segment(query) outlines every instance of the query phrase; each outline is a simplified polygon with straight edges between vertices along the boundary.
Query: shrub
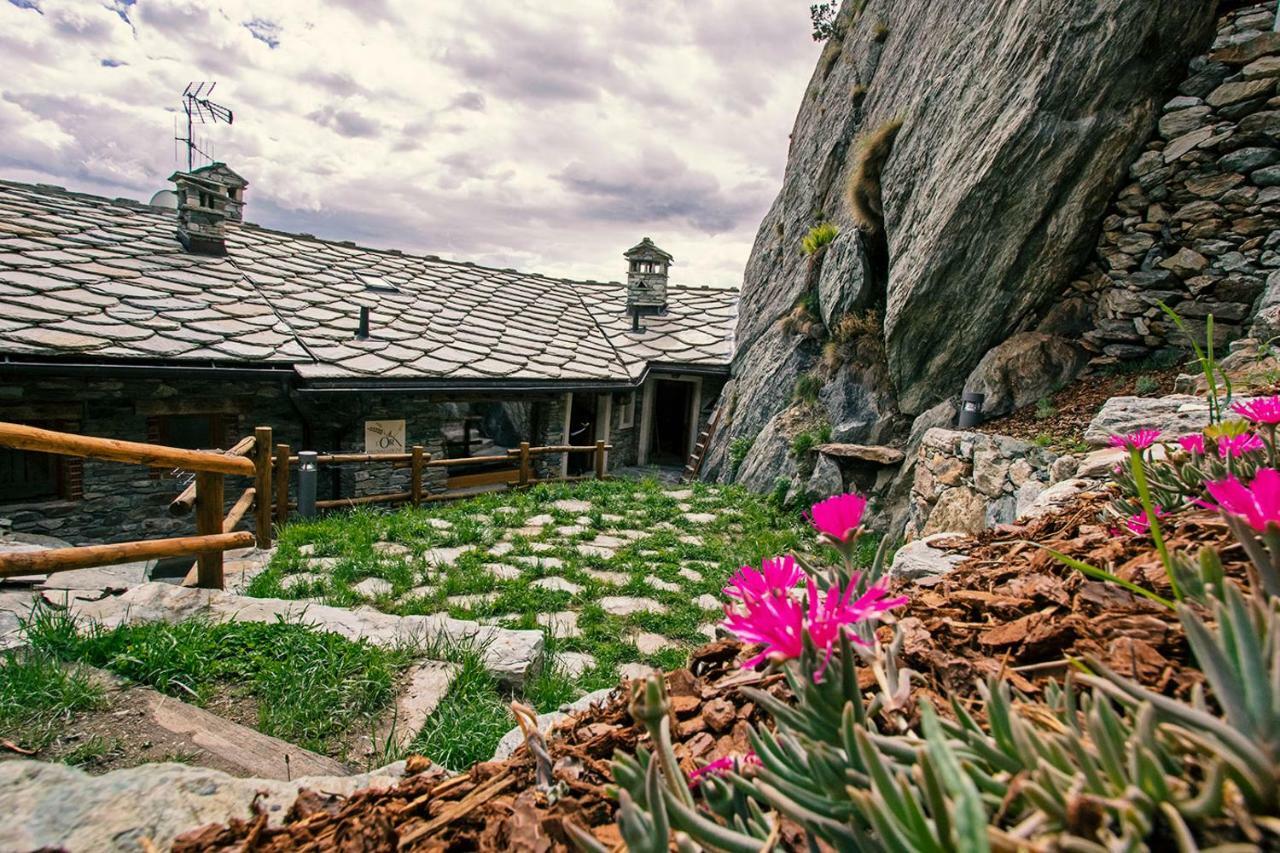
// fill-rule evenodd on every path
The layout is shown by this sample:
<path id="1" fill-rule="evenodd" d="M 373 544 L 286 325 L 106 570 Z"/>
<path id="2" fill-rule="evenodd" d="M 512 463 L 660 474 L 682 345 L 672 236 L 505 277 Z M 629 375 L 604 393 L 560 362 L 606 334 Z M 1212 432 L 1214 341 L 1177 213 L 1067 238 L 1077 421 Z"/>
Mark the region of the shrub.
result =
<path id="1" fill-rule="evenodd" d="M 1057 415 L 1057 411 L 1050 399 L 1046 397 L 1042 397 L 1036 402 L 1035 417 L 1041 420 L 1052 418 Z"/>
<path id="2" fill-rule="evenodd" d="M 802 250 L 805 255 L 814 255 L 817 251 L 833 242 L 838 235 L 838 228 L 830 222 L 822 222 L 810 229 L 808 233 L 802 238 L 801 245 Z"/>
<path id="3" fill-rule="evenodd" d="M 863 230 L 876 234 L 884 230 L 881 176 L 903 123 L 900 117 L 883 123 L 863 138 L 856 149 L 856 161 L 850 176 L 846 194 L 853 219 Z"/>
<path id="4" fill-rule="evenodd" d="M 811 404 L 816 402 L 824 384 L 823 380 L 814 373 L 803 373 L 797 377 L 793 392 L 793 398 L 798 401 Z"/>
<path id="5" fill-rule="evenodd" d="M 1160 388 L 1159 382 L 1153 377 L 1145 374 L 1138 377 L 1135 382 L 1134 391 L 1137 396 L 1144 396 L 1158 392 Z"/>
<path id="6" fill-rule="evenodd" d="M 741 436 L 732 440 L 729 445 L 728 454 L 731 467 L 731 473 L 735 475 L 754 443 L 754 437 Z"/>

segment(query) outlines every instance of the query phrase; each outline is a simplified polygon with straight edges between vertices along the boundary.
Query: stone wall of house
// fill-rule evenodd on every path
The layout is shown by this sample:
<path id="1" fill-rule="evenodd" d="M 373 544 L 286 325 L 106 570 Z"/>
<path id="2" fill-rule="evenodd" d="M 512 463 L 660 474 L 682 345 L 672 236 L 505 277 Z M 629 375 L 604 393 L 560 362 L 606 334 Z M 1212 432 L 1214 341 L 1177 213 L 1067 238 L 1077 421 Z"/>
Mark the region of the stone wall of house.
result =
<path id="1" fill-rule="evenodd" d="M 1095 256 L 1066 299 L 1054 307 L 1042 326 L 1045 331 L 1068 332 L 1090 327 L 1083 341 L 1097 356 L 1113 359 L 1137 359 L 1167 346 L 1185 348 L 1185 341 L 1157 305 L 1160 300 L 1177 310 L 1202 341 L 1206 315 L 1214 314 L 1215 340 L 1220 344 L 1248 334 L 1255 313 L 1280 303 L 1280 175 L 1280 97 L 1275 86 L 1280 76 L 1280 34 L 1272 32 L 1276 11 L 1274 2 L 1244 7 L 1221 16 L 1210 52 L 1192 59 L 1187 76 L 1163 108 L 1154 136 L 1129 170 L 1130 181 L 1116 196 L 1105 219 Z"/>
<path id="2" fill-rule="evenodd" d="M 110 379 L 42 377 L 0 384 L 0 420 L 23 422 L 89 435 L 147 442 L 149 414 L 166 409 L 194 414 L 201 408 L 221 412 L 229 445 L 261 425 L 272 425 L 278 441 L 297 447 L 303 438 L 301 425 L 279 383 L 192 379 Z M 171 474 L 136 465 L 85 458 L 82 464 L 82 498 L 0 504 L 0 525 L 18 532 L 52 535 L 78 545 L 193 534 L 196 527 L 192 516 L 172 517 L 166 507 L 185 487 L 185 481 Z M 226 477 L 224 490 L 229 504 L 252 482 L 249 478 Z M 253 529 L 251 515 L 245 518 L 245 529 Z"/>
<path id="3" fill-rule="evenodd" d="M 908 538 L 942 532 L 975 533 L 999 524 L 1010 523 L 1023 514 L 1055 479 L 1065 473 L 1054 468 L 1059 455 L 1028 442 L 999 435 L 953 430 L 936 427 L 926 431 L 920 444 L 911 493 L 906 531 Z"/>

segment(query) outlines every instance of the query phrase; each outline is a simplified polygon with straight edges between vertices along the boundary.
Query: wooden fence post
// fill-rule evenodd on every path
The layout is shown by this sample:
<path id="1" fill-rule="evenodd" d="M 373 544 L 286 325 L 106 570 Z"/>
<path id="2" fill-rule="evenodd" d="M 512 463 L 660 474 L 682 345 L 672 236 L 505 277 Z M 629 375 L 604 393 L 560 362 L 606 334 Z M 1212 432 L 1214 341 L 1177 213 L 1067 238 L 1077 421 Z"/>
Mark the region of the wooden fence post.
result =
<path id="1" fill-rule="evenodd" d="M 272 492 L 272 427 L 260 426 L 255 429 L 254 463 L 255 467 L 255 533 L 256 547 L 260 549 L 270 548 L 272 540 L 272 515 L 271 510 Z"/>
<path id="2" fill-rule="evenodd" d="M 224 475 L 216 472 L 196 472 L 196 493 L 197 533 L 202 536 L 223 534 Z M 201 552 L 198 557 L 198 587 L 206 589 L 223 589 L 223 551 Z"/>
<path id="3" fill-rule="evenodd" d="M 288 444 L 277 444 L 276 449 L 275 470 L 274 474 L 275 482 L 276 524 L 282 526 L 286 523 L 288 515 L 288 497 L 290 448 Z"/>
<path id="4" fill-rule="evenodd" d="M 422 498 L 422 481 L 424 461 L 424 448 L 418 444 L 411 448 L 412 457 L 411 462 L 411 501 L 414 506 L 419 506 Z"/>
<path id="5" fill-rule="evenodd" d="M 597 479 L 602 480 L 605 478 L 605 442 L 602 440 L 597 440 L 595 444 L 594 458 L 595 466 L 595 474 Z"/>
<path id="6" fill-rule="evenodd" d="M 519 486 L 527 486 L 530 480 L 530 444 L 526 441 L 522 441 L 519 446 L 520 464 L 518 479 Z"/>

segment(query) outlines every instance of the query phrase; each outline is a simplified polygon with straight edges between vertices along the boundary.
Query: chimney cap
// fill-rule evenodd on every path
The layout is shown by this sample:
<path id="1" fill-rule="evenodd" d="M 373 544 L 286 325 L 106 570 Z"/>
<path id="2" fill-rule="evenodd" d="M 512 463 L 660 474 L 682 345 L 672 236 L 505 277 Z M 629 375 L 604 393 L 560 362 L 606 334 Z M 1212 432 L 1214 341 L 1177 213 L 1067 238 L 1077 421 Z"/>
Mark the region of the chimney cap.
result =
<path id="1" fill-rule="evenodd" d="M 644 237 L 639 243 L 623 253 L 623 257 L 629 260 L 638 259 L 659 259 L 669 264 L 673 263 L 673 256 L 656 246 L 649 237 Z"/>

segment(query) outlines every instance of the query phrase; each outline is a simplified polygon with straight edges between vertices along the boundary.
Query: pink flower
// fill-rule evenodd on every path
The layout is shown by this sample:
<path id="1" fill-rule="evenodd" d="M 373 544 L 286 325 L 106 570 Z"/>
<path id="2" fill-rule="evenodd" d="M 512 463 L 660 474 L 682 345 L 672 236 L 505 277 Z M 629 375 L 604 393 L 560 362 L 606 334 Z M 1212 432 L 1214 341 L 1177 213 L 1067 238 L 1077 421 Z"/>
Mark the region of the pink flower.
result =
<path id="1" fill-rule="evenodd" d="M 725 595 L 745 602 L 771 595 L 787 595 L 804 576 L 802 571 L 791 555 L 762 559 L 760 571 L 748 566 L 743 566 L 733 575 L 728 586 L 722 590 Z"/>
<path id="2" fill-rule="evenodd" d="M 1150 523 L 1145 510 L 1126 519 L 1125 524 L 1129 531 L 1134 534 L 1139 536 L 1147 534 L 1150 529 Z M 1159 505 L 1154 506 L 1155 516 L 1157 520 L 1163 519 L 1167 515 Z"/>
<path id="3" fill-rule="evenodd" d="M 739 767 L 760 766 L 761 762 L 757 755 L 752 750 L 748 750 L 742 757 L 732 756 L 724 756 L 696 769 L 689 774 L 689 786 L 694 789 L 699 785 L 702 777 L 707 776 L 713 776 L 720 777 L 731 771 L 737 771 Z"/>
<path id="4" fill-rule="evenodd" d="M 1237 436 L 1221 436 L 1218 440 L 1218 454 L 1224 458 L 1236 458 L 1247 452 L 1256 451 L 1265 449 L 1265 445 L 1257 435 L 1250 433 Z"/>
<path id="5" fill-rule="evenodd" d="M 810 522 L 819 532 L 827 535 L 840 542 L 845 542 L 860 525 L 867 503 L 867 499 L 855 493 L 848 493 L 834 496 L 813 504 L 807 517 Z"/>
<path id="6" fill-rule="evenodd" d="M 1270 524 L 1280 524 L 1280 472 L 1272 468 L 1261 468 L 1257 472 L 1251 485 L 1247 488 L 1235 476 L 1229 476 L 1224 480 L 1205 483 L 1205 487 L 1213 501 L 1209 506 L 1215 506 L 1225 513 L 1241 517 L 1256 531 L 1264 532 Z"/>
<path id="7" fill-rule="evenodd" d="M 1232 405 L 1232 410 L 1237 413 L 1256 423 L 1269 424 L 1280 424 L 1280 395 L 1266 398 L 1261 398 L 1246 402 L 1239 402 Z"/>
<path id="8" fill-rule="evenodd" d="M 1115 447 L 1143 450 L 1148 448 L 1154 444 L 1161 434 L 1158 430 L 1144 429 L 1127 435 L 1113 435 L 1110 439 L 1110 446 Z"/>
<path id="9" fill-rule="evenodd" d="M 1200 433 L 1179 437 L 1178 442 L 1182 449 L 1189 453 L 1201 455 L 1205 455 L 1205 438 L 1203 434 Z"/>
<path id="10" fill-rule="evenodd" d="M 753 667 L 766 660 L 777 662 L 800 657 L 803 649 L 803 635 L 807 631 L 816 647 L 823 651 L 823 661 L 815 675 L 815 681 L 820 680 L 842 631 L 907 602 L 907 597 L 885 599 L 888 589 L 879 584 L 868 589 L 856 600 L 849 601 L 859 581 L 855 575 L 843 590 L 836 583 L 821 596 L 811 578 L 807 583 L 807 605 L 790 595 L 771 595 L 743 599 L 744 612 L 733 612 L 726 606 L 723 626 L 747 644 L 761 643 L 765 647 L 759 654 L 743 663 L 743 667 Z"/>

